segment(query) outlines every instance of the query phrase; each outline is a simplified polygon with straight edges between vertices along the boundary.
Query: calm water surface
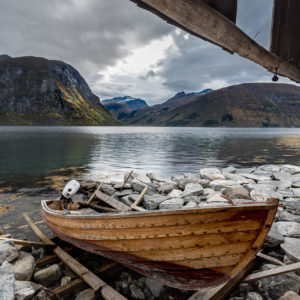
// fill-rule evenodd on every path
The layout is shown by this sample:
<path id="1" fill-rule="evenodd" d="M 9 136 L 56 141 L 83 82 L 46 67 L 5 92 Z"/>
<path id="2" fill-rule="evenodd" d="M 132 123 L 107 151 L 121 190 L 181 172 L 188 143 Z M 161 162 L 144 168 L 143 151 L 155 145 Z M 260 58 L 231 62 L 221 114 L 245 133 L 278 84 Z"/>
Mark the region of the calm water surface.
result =
<path id="1" fill-rule="evenodd" d="M 300 129 L 248 128 L 194 128 L 162 127 L 27 127 L 1 126 L 0 131 L 0 183 L 5 184 L 14 182 L 24 186 L 29 186 L 38 179 L 43 178 L 61 170 L 79 166 L 83 177 L 90 178 L 96 178 L 102 175 L 121 173 L 133 169 L 144 173 L 149 172 L 157 172 L 172 175 L 188 172 L 193 172 L 204 166 L 214 166 L 223 167 L 228 165 L 239 166 L 250 166 L 268 163 L 289 163 L 300 164 Z"/>

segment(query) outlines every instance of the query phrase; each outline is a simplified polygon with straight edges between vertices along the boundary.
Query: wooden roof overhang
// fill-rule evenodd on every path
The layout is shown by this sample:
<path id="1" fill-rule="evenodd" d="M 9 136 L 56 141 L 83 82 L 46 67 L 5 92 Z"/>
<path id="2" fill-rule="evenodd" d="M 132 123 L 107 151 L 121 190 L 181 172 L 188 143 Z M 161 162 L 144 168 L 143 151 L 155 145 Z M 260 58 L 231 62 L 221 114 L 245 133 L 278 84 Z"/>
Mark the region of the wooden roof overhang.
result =
<path id="1" fill-rule="evenodd" d="M 237 6 L 237 0 L 131 0 L 141 7 L 152 12 L 170 23 L 194 35 L 219 46 L 231 53 L 236 53 L 262 66 L 269 71 L 287 77 L 300 84 L 300 0 L 274 0 L 270 52 L 260 45 L 240 29 L 236 26 Z"/>

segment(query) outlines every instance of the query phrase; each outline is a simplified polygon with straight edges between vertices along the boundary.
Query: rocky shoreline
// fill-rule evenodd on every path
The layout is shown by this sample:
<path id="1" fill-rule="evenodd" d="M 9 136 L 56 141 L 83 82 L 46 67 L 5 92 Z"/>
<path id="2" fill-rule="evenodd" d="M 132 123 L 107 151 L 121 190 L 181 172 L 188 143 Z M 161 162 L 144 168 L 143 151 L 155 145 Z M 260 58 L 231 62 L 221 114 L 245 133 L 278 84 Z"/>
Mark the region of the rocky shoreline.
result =
<path id="1" fill-rule="evenodd" d="M 195 173 L 186 173 L 170 178 L 163 175 L 150 173 L 145 175 L 136 173 L 114 176 L 106 176 L 97 181 L 82 182 L 80 191 L 73 197 L 73 201 L 86 201 L 92 194 L 100 181 L 103 182 L 102 191 L 127 205 L 132 205 L 143 189 L 147 186 L 147 192 L 140 206 L 147 210 L 162 209 L 179 209 L 199 207 L 224 206 L 235 204 L 241 204 L 265 201 L 269 198 L 279 198 L 280 204 L 272 228 L 262 248 L 262 252 L 279 260 L 285 264 L 289 264 L 300 261 L 300 166 L 288 165 L 263 165 L 258 167 L 248 168 L 235 168 L 231 166 L 223 169 L 213 168 L 204 168 Z M 46 299 L 47 290 L 43 289 L 41 285 L 48 289 L 67 284 L 74 278 L 67 272 L 65 267 L 57 263 L 41 268 L 36 268 L 36 250 L 28 246 L 19 247 L 8 241 L 0 241 L 0 299 L 40 299 Z M 233 300 L 250 299 L 248 300 L 275 299 L 286 300 L 291 299 L 299 300 L 300 282 L 299 272 L 292 272 L 278 276 L 266 278 L 249 283 L 242 282 L 228 299 Z M 170 290 L 152 279 L 143 277 L 129 270 L 125 270 L 110 284 L 124 296 L 133 299 L 169 299 L 168 295 L 172 294 L 172 299 L 187 299 L 190 294 L 176 290 Z M 259 271 L 272 269 L 278 266 L 258 258 L 255 270 Z M 91 289 L 85 289 L 75 295 L 73 299 L 95 299 L 95 295 Z M 123 181 L 128 178 L 127 182 L 122 190 Z"/>

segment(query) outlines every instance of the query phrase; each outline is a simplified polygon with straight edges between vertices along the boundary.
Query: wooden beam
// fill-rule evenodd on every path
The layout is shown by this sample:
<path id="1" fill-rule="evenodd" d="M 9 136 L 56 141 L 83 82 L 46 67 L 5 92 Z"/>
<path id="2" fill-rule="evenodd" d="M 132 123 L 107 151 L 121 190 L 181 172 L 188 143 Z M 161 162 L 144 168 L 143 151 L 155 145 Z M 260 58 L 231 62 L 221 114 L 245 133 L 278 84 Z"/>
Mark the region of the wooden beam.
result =
<path id="1" fill-rule="evenodd" d="M 280 275 L 285 273 L 292 272 L 299 270 L 300 270 L 300 262 L 291 264 L 283 266 L 282 266 L 272 269 L 265 271 L 254 273 L 247 276 L 244 280 L 245 282 L 249 282 L 257 280 L 263 278 Z"/>
<path id="2" fill-rule="evenodd" d="M 96 197 L 98 198 L 107 204 L 120 211 L 128 211 L 132 209 L 128 206 L 117 200 L 112 197 L 105 194 L 100 191 L 96 191 Z"/>
<path id="3" fill-rule="evenodd" d="M 285 264 L 279 260 L 275 258 L 265 254 L 261 252 L 259 252 L 255 255 L 257 256 L 268 261 L 278 265 L 284 266 Z"/>
<path id="4" fill-rule="evenodd" d="M 103 185 L 103 184 L 102 182 L 94 192 L 90 198 L 87 203 L 89 204 L 92 200 L 93 202 L 94 197 L 96 196 L 96 192 L 101 190 L 101 189 Z"/>
<path id="5" fill-rule="evenodd" d="M 14 244 L 24 245 L 28 245 L 38 247 L 43 247 L 52 246 L 53 248 L 53 245 L 51 244 L 44 243 L 31 241 L 15 239 L 11 238 L 0 237 L 0 240 L 6 240 L 16 243 Z"/>
<path id="6" fill-rule="evenodd" d="M 131 206 L 131 207 L 136 206 L 138 206 L 142 200 L 144 196 L 147 192 L 148 191 L 148 187 L 144 187 L 144 188 L 136 200 Z"/>
<path id="7" fill-rule="evenodd" d="M 53 251 L 67 266 L 81 278 L 96 292 L 100 291 L 103 298 L 107 300 L 126 300 L 126 298 L 124 297 L 89 270 L 75 259 L 67 253 L 61 248 L 57 246 Z M 55 243 L 45 236 L 31 220 L 29 216 L 25 212 L 23 215 L 25 219 L 36 234 L 43 242 L 48 243 L 55 245 Z"/>
<path id="8" fill-rule="evenodd" d="M 140 6 L 181 27 L 195 35 L 203 37 L 205 39 L 254 62 L 260 65 L 269 71 L 287 77 L 296 82 L 300 83 L 300 69 L 286 61 L 279 58 L 275 55 L 271 53 L 257 43 L 247 35 L 233 23 L 224 16 L 208 5 L 200 0 L 131 0 Z"/>

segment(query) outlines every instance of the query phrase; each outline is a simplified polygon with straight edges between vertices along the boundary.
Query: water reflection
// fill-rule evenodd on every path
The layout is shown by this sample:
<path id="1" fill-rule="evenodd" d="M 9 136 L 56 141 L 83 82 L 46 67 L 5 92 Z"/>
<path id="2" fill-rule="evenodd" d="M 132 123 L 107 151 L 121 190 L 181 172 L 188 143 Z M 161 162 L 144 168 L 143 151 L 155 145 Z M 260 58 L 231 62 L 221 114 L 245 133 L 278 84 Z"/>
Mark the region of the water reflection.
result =
<path id="1" fill-rule="evenodd" d="M 249 166 L 266 163 L 291 163 L 300 164 L 300 129 L 262 129 L 194 128 L 129 127 L 0 127 L 0 181 L 10 179 L 24 183 L 30 180 L 47 176 L 58 169 L 77 166 L 84 167 L 86 177 L 98 177 L 105 174 L 118 173 L 133 169 L 143 172 L 156 172 L 165 173 L 170 175 L 185 172 L 193 172 L 204 166 L 215 166 L 222 167 L 227 165 L 244 166 Z"/>

